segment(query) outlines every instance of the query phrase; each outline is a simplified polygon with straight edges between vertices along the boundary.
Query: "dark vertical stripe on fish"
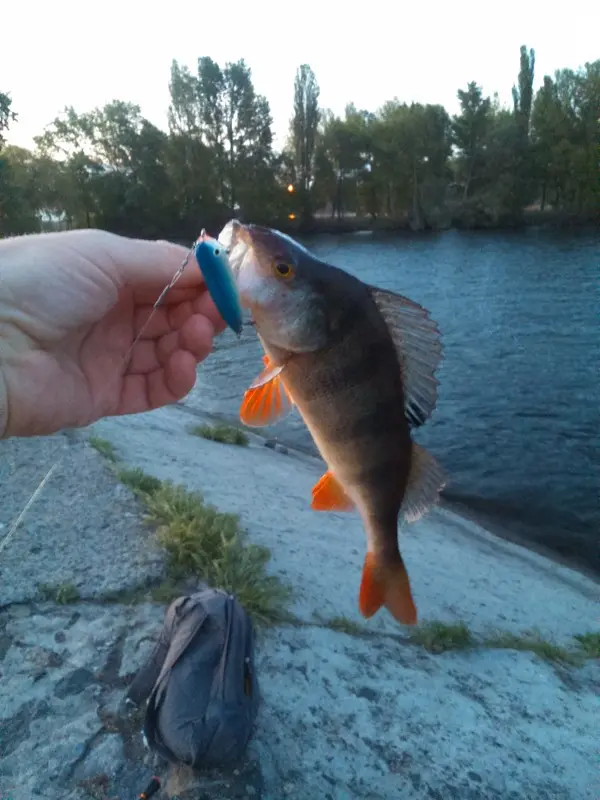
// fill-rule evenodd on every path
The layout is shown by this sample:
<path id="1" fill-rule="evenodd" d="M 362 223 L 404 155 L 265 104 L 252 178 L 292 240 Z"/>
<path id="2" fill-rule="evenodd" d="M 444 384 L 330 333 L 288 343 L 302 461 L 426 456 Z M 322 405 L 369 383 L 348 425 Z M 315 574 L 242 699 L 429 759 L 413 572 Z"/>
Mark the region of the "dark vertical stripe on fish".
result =
<path id="1" fill-rule="evenodd" d="M 397 454 L 392 454 L 390 458 L 366 465 L 361 477 L 363 486 L 368 489 L 371 509 L 386 509 L 397 516 L 405 490 L 405 485 L 408 481 L 410 473 L 410 457 L 407 451 L 405 459 L 400 460 Z M 391 498 L 396 498 L 397 503 L 390 506 Z"/>
<path id="2" fill-rule="evenodd" d="M 328 367 L 326 379 L 322 380 L 319 393 L 332 395 L 344 390 L 349 386 L 361 386 L 369 383 L 380 374 L 381 370 L 390 366 L 390 355 L 385 349 L 385 343 L 368 342 L 362 344 L 353 351 L 349 346 L 345 353 L 351 354 L 349 358 L 345 358 L 338 352 L 338 357 L 333 365 L 327 362 Z"/>
<path id="3" fill-rule="evenodd" d="M 395 396 L 376 401 L 371 410 L 353 419 L 348 419 L 343 430 L 334 428 L 328 438 L 332 443 L 336 443 L 351 439 L 357 439 L 365 437 L 386 441 L 398 431 L 402 432 L 404 427 L 404 418 L 398 415 L 399 405 L 401 408 L 401 400 Z"/>

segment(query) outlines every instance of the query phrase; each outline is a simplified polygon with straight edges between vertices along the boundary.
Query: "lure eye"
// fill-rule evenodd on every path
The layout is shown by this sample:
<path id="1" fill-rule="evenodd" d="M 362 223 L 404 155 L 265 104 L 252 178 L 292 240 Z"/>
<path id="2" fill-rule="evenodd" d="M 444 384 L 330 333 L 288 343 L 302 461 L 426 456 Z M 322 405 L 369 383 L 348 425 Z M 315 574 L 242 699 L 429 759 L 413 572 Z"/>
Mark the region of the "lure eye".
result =
<path id="1" fill-rule="evenodd" d="M 291 278 L 294 273 L 293 268 L 288 264 L 283 262 L 279 262 L 275 264 L 275 270 L 277 274 L 281 277 L 286 278 Z"/>

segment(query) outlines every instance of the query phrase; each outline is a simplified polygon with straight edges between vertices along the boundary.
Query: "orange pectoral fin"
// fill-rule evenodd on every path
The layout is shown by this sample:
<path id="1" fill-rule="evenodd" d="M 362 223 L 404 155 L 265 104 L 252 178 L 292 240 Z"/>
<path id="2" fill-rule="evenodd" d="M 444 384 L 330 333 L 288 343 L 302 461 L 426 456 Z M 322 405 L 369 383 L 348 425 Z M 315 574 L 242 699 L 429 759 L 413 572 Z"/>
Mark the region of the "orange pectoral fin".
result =
<path id="1" fill-rule="evenodd" d="M 389 566 L 378 563 L 375 554 L 367 552 L 364 564 L 359 597 L 359 611 L 366 619 L 372 616 L 384 605 L 396 620 L 405 625 L 414 625 L 417 621 L 417 613 L 413 598 L 407 571 L 402 561 Z"/>
<path id="2" fill-rule="evenodd" d="M 311 509 L 319 511 L 351 511 L 354 507 L 354 503 L 348 496 L 341 485 L 331 471 L 327 471 L 313 487 Z"/>
<path id="3" fill-rule="evenodd" d="M 271 377 L 267 374 L 274 371 L 266 354 L 263 358 L 265 368 L 255 381 L 253 385 L 245 392 L 240 411 L 240 418 L 242 423 L 250 427 L 263 427 L 278 421 L 288 414 L 292 409 L 294 405 L 293 399 L 283 383 L 278 371 Z"/>

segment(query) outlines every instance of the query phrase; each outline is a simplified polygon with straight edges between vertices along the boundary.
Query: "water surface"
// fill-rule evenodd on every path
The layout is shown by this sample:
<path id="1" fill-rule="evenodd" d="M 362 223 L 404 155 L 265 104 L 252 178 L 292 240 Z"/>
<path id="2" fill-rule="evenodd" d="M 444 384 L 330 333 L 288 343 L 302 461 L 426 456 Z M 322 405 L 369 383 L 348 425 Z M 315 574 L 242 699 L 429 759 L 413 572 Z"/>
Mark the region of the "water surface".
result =
<path id="1" fill-rule="evenodd" d="M 302 240 L 314 253 L 368 282 L 403 293 L 428 308 L 443 333 L 444 357 L 438 373 L 440 384 L 437 410 L 416 437 L 441 460 L 449 476 L 445 499 L 462 503 L 486 521 L 506 526 L 518 536 L 600 572 L 600 231 L 567 233 L 529 229 L 522 232 L 448 232 L 423 236 L 324 236 Z M 185 403 L 235 419 L 244 389 L 262 368 L 261 351 L 250 329 L 239 343 L 229 331 L 220 340 L 215 354 L 200 368 L 198 384 Z M 314 450 L 309 436 L 299 416 L 295 414 L 267 431 L 284 442 Z"/>

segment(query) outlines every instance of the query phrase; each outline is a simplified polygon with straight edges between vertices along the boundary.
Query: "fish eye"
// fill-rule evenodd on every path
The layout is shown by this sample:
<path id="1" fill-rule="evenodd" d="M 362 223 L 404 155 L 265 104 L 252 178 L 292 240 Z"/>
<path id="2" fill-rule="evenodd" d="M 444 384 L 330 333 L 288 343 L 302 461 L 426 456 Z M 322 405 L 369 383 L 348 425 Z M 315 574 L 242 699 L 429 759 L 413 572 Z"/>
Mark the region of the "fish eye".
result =
<path id="1" fill-rule="evenodd" d="M 217 247 L 214 251 L 215 256 L 218 256 L 220 253 L 220 251 Z"/>
<path id="2" fill-rule="evenodd" d="M 291 266 L 284 262 L 277 262 L 275 265 L 275 270 L 279 276 L 286 278 L 290 278 L 293 274 L 293 270 Z"/>

